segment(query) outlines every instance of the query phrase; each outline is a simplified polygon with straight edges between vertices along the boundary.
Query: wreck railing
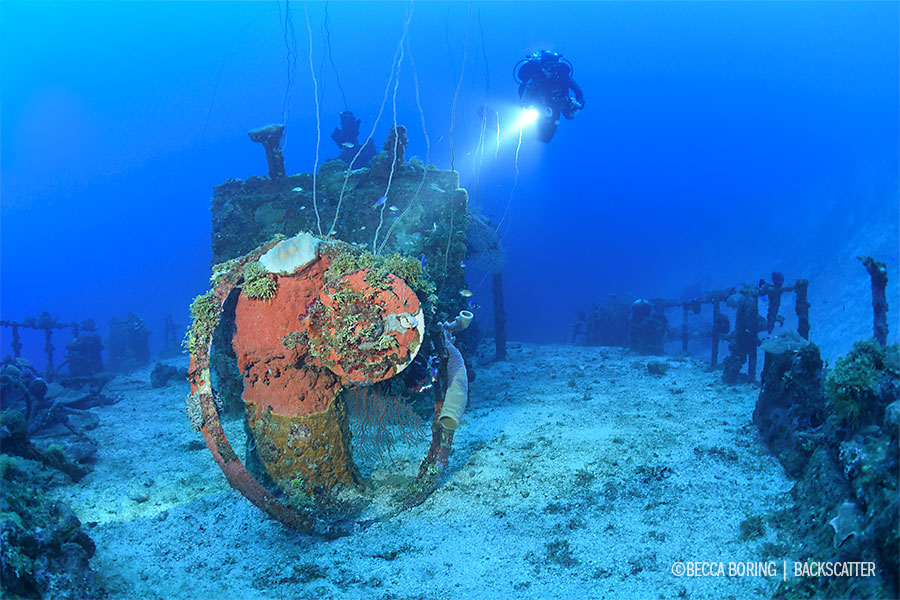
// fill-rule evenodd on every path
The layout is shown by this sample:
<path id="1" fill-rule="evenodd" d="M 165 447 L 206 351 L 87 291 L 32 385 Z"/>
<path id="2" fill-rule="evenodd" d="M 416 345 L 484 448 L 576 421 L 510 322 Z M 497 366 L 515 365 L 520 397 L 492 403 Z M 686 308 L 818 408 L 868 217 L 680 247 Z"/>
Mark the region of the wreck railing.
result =
<path id="1" fill-rule="evenodd" d="M 74 322 L 68 323 L 59 321 L 59 317 L 52 317 L 48 312 L 43 312 L 38 318 L 30 317 L 22 321 L 0 320 L 0 326 L 9 328 L 11 332 L 11 346 L 14 358 L 20 358 L 23 345 L 21 341 L 20 329 L 30 329 L 44 332 L 44 351 L 47 356 L 47 362 L 45 368 L 45 378 L 49 383 L 54 378 L 55 370 L 53 354 L 56 349 L 52 342 L 53 331 L 68 329 L 72 331 L 73 337 L 77 338 L 82 330 L 87 331 L 93 331 L 93 326 L 87 322 L 78 323 Z"/>
<path id="2" fill-rule="evenodd" d="M 773 284 L 762 280 L 756 285 L 742 284 L 738 287 L 706 292 L 702 297 L 684 300 L 658 298 L 637 301 L 632 305 L 629 317 L 631 327 L 630 340 L 632 348 L 643 349 L 652 348 L 661 353 L 668 325 L 665 310 L 681 307 L 681 345 L 683 353 L 688 353 L 691 336 L 690 314 L 699 315 L 704 305 L 712 305 L 712 321 L 710 366 L 714 369 L 719 366 L 719 343 L 725 339 L 729 339 L 729 356 L 723 360 L 724 379 L 729 382 L 736 381 L 745 361 L 748 365 L 746 378 L 751 381 L 755 380 L 762 319 L 759 309 L 759 299 L 764 296 L 769 300 L 764 322 L 766 331 L 771 334 L 777 324 L 784 324 L 785 318 L 780 314 L 782 298 L 785 294 L 793 294 L 796 319 L 796 330 L 800 337 L 808 340 L 810 331 L 808 291 L 809 283 L 808 279 L 799 279 L 791 285 L 784 285 L 782 276 L 778 273 L 772 273 Z M 885 345 L 888 332 L 886 296 L 887 270 L 885 264 L 870 257 L 858 257 L 869 274 L 872 282 L 873 336 L 880 344 Z M 648 334 L 638 328 L 644 319 L 652 318 L 657 319 L 656 330 L 650 327 L 651 340 L 636 340 L 636 336 Z M 730 326 L 722 311 L 722 301 L 735 310 L 734 327 Z"/>
<path id="3" fill-rule="evenodd" d="M 768 299 L 768 308 L 766 316 L 766 330 L 771 333 L 777 323 L 784 323 L 784 317 L 779 314 L 783 294 L 794 293 L 797 333 L 805 339 L 809 338 L 809 304 L 807 297 L 809 282 L 801 278 L 791 285 L 761 282 L 757 285 L 743 284 L 739 287 L 706 292 L 703 297 L 686 300 L 677 300 L 654 298 L 649 301 L 654 308 L 663 310 L 682 307 L 681 339 L 683 352 L 687 354 L 690 336 L 690 313 L 699 314 L 704 305 L 712 305 L 713 321 L 710 364 L 712 368 L 718 367 L 719 344 L 725 337 L 719 326 L 722 319 L 722 301 L 726 302 L 737 294 L 741 296 L 735 311 L 735 323 L 732 333 L 731 355 L 742 353 L 748 363 L 748 376 L 751 380 L 755 378 L 757 359 L 756 349 L 759 344 L 759 298 L 765 295 Z"/>

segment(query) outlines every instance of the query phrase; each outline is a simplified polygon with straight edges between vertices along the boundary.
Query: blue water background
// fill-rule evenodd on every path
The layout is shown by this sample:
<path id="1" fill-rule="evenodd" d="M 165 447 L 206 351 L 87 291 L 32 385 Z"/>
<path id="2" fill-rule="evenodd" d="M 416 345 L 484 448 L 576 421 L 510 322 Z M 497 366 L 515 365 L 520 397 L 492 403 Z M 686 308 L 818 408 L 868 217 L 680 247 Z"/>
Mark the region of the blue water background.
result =
<path id="1" fill-rule="evenodd" d="M 510 257 L 504 274 L 509 339 L 542 342 L 568 341 L 576 311 L 613 293 L 677 297 L 687 289 L 708 289 L 752 282 L 779 268 L 790 282 L 834 259 L 832 249 L 844 239 L 898 239 L 898 4 L 886 2 L 754 3 L 416 2 L 408 33 L 431 143 L 430 163 L 450 168 L 449 133 L 458 78 L 465 69 L 455 113 L 454 162 L 475 206 L 499 222 Z M 206 289 L 211 258 L 209 204 L 214 184 L 267 172 L 262 150 L 245 137 L 249 129 L 280 120 L 288 77 L 284 3 L 145 2 L 50 3 L 5 1 L 0 5 L 2 57 L 2 126 L 0 130 L 0 308 L 3 318 L 20 319 L 46 310 L 66 321 L 94 318 L 104 332 L 109 318 L 135 312 L 148 322 L 153 350 L 160 350 L 165 314 L 186 326 L 189 300 Z M 327 4 L 332 57 L 348 102 L 368 133 L 379 110 L 409 4 L 372 2 Z M 575 121 L 563 123 L 550 145 L 525 139 L 515 164 L 517 100 L 511 69 L 517 60 L 542 47 L 570 57 L 588 104 Z M 297 50 L 287 114 L 286 166 L 289 172 L 309 172 L 315 162 L 317 129 L 304 3 L 290 3 Z M 307 5 L 321 107 L 320 159 L 337 155 L 329 136 L 344 105 L 325 47 L 325 3 Z M 411 68 L 406 52 L 397 97 L 397 122 L 409 126 L 409 155 L 425 155 Z M 480 150 L 479 106 L 488 103 L 502 115 L 503 142 Z M 490 279 L 473 269 L 468 276 L 484 329 L 491 330 Z M 869 303 L 866 288 L 836 299 L 815 280 L 810 295 L 816 301 Z M 374 135 L 379 146 L 394 120 L 390 89 L 384 115 Z M 31 332 L 24 337 L 26 355 L 42 366 L 41 339 Z M 896 282 L 896 242 L 887 261 Z M 814 337 L 839 323 L 814 323 Z M 66 335 L 55 337 L 59 363 Z M 8 331 L 2 331 L 2 353 L 9 352 Z"/>

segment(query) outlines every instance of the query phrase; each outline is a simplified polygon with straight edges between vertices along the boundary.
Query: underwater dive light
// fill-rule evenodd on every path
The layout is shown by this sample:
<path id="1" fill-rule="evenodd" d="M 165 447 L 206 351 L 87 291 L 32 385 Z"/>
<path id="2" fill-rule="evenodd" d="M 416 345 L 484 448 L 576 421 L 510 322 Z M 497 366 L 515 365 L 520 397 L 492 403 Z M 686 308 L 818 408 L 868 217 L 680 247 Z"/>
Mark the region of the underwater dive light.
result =
<path id="1" fill-rule="evenodd" d="M 535 123 L 539 117 L 539 111 L 535 108 L 530 106 L 523 108 L 522 114 L 517 122 L 515 129 L 521 130 Z"/>

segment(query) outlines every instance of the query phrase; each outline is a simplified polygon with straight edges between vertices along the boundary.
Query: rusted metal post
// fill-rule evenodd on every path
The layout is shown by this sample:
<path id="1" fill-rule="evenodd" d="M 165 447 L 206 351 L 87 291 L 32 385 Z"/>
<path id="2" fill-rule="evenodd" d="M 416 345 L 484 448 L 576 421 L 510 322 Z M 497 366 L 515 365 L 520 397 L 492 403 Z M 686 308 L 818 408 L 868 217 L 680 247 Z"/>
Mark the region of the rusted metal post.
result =
<path id="1" fill-rule="evenodd" d="M 689 328 L 688 321 L 689 307 L 687 302 L 682 305 L 683 311 L 682 336 L 682 351 L 684 354 L 688 354 Z"/>
<path id="2" fill-rule="evenodd" d="M 281 145 L 284 129 L 284 124 L 274 124 L 247 132 L 253 142 L 260 143 L 264 146 L 268 167 L 270 180 L 276 180 L 285 177 L 285 173 L 284 160 L 282 152 Z"/>
<path id="3" fill-rule="evenodd" d="M 771 334 L 778 319 L 778 314 L 780 306 L 782 291 L 781 286 L 770 286 L 767 290 L 769 299 L 767 317 L 767 331 Z"/>
<path id="4" fill-rule="evenodd" d="M 506 360 L 506 347 L 505 314 L 502 283 L 502 272 L 497 272 L 493 274 L 493 284 L 492 288 L 493 292 L 494 310 L 495 338 L 495 347 L 496 353 L 495 360 Z"/>
<path id="5" fill-rule="evenodd" d="M 55 349 L 51 339 L 53 331 L 52 327 L 44 327 L 45 346 L 44 349 L 47 355 L 47 362 L 45 370 L 45 378 L 48 382 L 52 382 L 55 371 L 53 359 L 53 353 Z"/>
<path id="6" fill-rule="evenodd" d="M 13 352 L 15 358 L 19 358 L 22 346 L 20 339 L 19 328 L 19 324 L 11 324 L 12 333 L 12 337 L 11 344 Z"/>
<path id="7" fill-rule="evenodd" d="M 718 360 L 718 352 L 720 340 L 719 335 L 719 324 L 721 311 L 720 310 L 720 301 L 717 299 L 712 301 L 713 307 L 713 318 L 712 339 L 711 362 L 712 368 L 716 368 Z"/>
<path id="8" fill-rule="evenodd" d="M 872 302 L 874 317 L 874 337 L 882 346 L 886 345 L 888 332 L 887 315 L 888 307 L 886 299 L 885 290 L 887 283 L 887 272 L 885 263 L 876 260 L 868 256 L 863 257 L 857 257 L 863 264 L 867 270 L 871 278 Z"/>
<path id="9" fill-rule="evenodd" d="M 810 328 L 809 317 L 809 311 L 810 305 L 807 299 L 807 295 L 809 282 L 805 279 L 800 279 L 794 284 L 795 298 L 795 309 L 798 319 L 798 326 L 797 330 L 800 336 L 805 339 L 809 339 L 809 332 Z"/>
<path id="10" fill-rule="evenodd" d="M 757 358 L 759 342 L 759 323 L 760 319 L 759 310 L 759 295 L 752 292 L 749 296 L 749 303 L 751 311 L 749 316 L 748 331 L 748 337 L 746 350 L 748 354 L 748 373 L 749 381 L 754 382 L 756 376 Z"/>

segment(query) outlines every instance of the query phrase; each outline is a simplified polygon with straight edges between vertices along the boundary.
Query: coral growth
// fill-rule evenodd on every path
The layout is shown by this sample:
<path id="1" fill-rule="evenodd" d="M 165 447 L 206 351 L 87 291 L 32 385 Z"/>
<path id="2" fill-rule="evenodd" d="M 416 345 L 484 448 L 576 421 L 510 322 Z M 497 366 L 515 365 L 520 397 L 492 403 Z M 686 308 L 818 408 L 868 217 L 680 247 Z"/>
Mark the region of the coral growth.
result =
<path id="1" fill-rule="evenodd" d="M 357 479 L 346 440 L 346 428 L 341 410 L 333 404 L 342 387 L 338 378 L 322 368 L 322 364 L 310 355 L 308 346 L 299 344 L 287 349 L 281 340 L 301 328 L 308 309 L 319 296 L 323 285 L 323 274 L 328 266 L 327 260 L 318 259 L 300 270 L 300 275 L 280 275 L 276 295 L 264 303 L 239 298 L 235 310 L 235 330 L 233 340 L 239 371 L 244 374 L 243 400 L 247 408 L 247 419 L 264 466 L 275 482 L 286 491 L 298 487 L 295 479 L 303 477 L 303 488 L 310 494 L 314 488 L 330 490 L 340 483 L 354 484 Z M 299 436 L 290 433 L 306 429 L 309 435 Z"/>
<path id="2" fill-rule="evenodd" d="M 419 289 L 406 275 L 393 271 L 419 294 L 427 314 L 447 319 L 467 307 L 467 300 L 457 293 L 465 288 L 466 234 L 470 220 L 467 213 L 468 197 L 466 191 L 459 187 L 458 173 L 402 163 L 395 166 L 386 206 L 396 205 L 399 210 L 393 215 L 386 208 L 377 250 L 378 257 L 399 253 L 418 268 L 424 259 L 423 270 L 430 280 L 441 284 L 441 291 L 429 306 Z M 228 261 L 248 254 L 277 235 L 293 236 L 298 231 L 318 231 L 312 200 L 312 173 L 287 176 L 276 181 L 253 177 L 243 181 L 230 180 L 216 187 L 212 203 L 212 241 L 213 259 L 216 263 L 214 279 L 219 279 L 228 269 Z M 337 238 L 349 245 L 371 248 L 381 212 L 371 207 L 384 193 L 392 162 L 387 152 L 381 152 L 370 166 L 347 171 L 347 165 L 339 160 L 325 162 L 319 169 L 316 185 L 318 206 L 324 229 L 333 217 L 337 200 L 342 197 L 342 206 L 334 226 Z M 278 219 L 264 218 L 257 211 L 265 207 L 264 215 L 277 214 Z M 461 349 L 465 350 L 466 342 L 460 339 Z"/>
<path id="3" fill-rule="evenodd" d="M 821 427 L 825 419 L 825 401 L 822 389 L 822 362 L 817 345 L 806 342 L 792 332 L 768 339 L 764 345 L 766 351 L 761 379 L 761 389 L 753 415 L 753 419 L 770 450 L 781 461 L 789 475 L 796 476 L 801 472 L 815 447 L 815 441 L 822 438 Z"/>
<path id="4" fill-rule="evenodd" d="M 246 265 L 244 272 L 244 282 L 241 289 L 242 293 L 247 297 L 253 299 L 261 299 L 265 300 L 270 299 L 275 296 L 277 284 L 273 276 L 268 273 L 259 262 L 253 262 Z"/>
<path id="5" fill-rule="evenodd" d="M 873 423 L 880 423 L 884 417 L 885 399 L 897 397 L 898 383 L 900 376 L 900 365 L 898 359 L 898 345 L 886 348 L 873 340 L 857 342 L 848 354 L 838 359 L 834 369 L 826 377 L 825 384 L 830 406 L 835 415 L 845 424 L 855 428 Z"/>
<path id="6" fill-rule="evenodd" d="M 81 598 L 86 600 L 106 597 L 95 572 L 90 568 L 89 559 L 95 554 L 95 545 L 70 507 L 62 502 L 54 502 L 44 492 L 39 481 L 40 475 L 30 461 L 9 461 L 5 454 L 4 459 L 3 482 L 4 491 L 0 504 L 0 575 L 4 597 L 19 598 Z"/>
<path id="7" fill-rule="evenodd" d="M 802 578 L 781 582 L 776 597 L 807 597 L 811 593 L 824 597 L 897 597 L 898 585 L 898 478 L 898 372 L 897 347 L 885 348 L 873 341 L 859 342 L 824 379 L 817 346 L 788 338 L 765 343 L 766 357 L 760 395 L 753 419 L 772 451 L 797 481 L 792 490 L 793 506 L 775 515 L 779 525 L 804 548 L 809 561 L 872 562 L 876 565 L 871 577 L 841 577 L 819 580 L 815 588 Z"/>
<path id="8" fill-rule="evenodd" d="M 24 358 L 12 359 L 6 357 L 0 365 L 0 447 L 0 488 L 0 596 L 14 598 L 100 598 L 103 593 L 88 562 L 95 550 L 94 544 L 69 506 L 51 499 L 49 489 L 68 480 L 78 482 L 89 472 L 97 447 L 85 432 L 98 424 L 100 418 L 86 409 L 98 399 L 100 383 L 96 383 L 97 393 L 83 394 L 91 388 L 65 391 L 59 386 L 52 390 Z"/>
<path id="9" fill-rule="evenodd" d="M 192 350 L 191 381 L 195 396 L 188 409 L 231 483 L 256 504 L 286 522 L 302 528 L 309 528 L 308 508 L 361 482 L 352 457 L 348 419 L 341 396 L 344 386 L 341 379 L 370 382 L 393 376 L 414 358 L 424 334 L 424 318 L 417 295 L 387 268 L 411 274 L 422 291 L 430 289 L 417 264 L 395 257 L 387 259 L 368 256 L 373 268 L 340 271 L 367 259 L 341 242 L 322 243 L 311 259 L 290 273 L 263 274 L 256 260 L 277 245 L 274 239 L 243 258 L 218 269 L 216 288 L 195 300 L 192 310 L 195 316 L 188 343 Z M 267 474 L 294 507 L 276 505 L 250 476 L 232 451 L 214 413 L 208 369 L 208 345 L 222 311 L 235 296 L 232 344 L 239 372 L 243 374 L 243 393 L 247 426 L 253 437 L 258 457 Z M 274 294 L 264 303 L 230 291 L 262 278 L 275 278 Z"/>
<path id="10" fill-rule="evenodd" d="M 383 150 L 394 156 L 394 164 L 396 165 L 404 162 L 405 151 L 409 141 L 407 137 L 407 131 L 406 127 L 401 125 L 391 127 L 388 137 L 384 143 Z"/>
<path id="11" fill-rule="evenodd" d="M 643 299 L 634 301 L 631 307 L 631 335 L 630 340 L 631 348 L 638 352 L 646 354 L 655 354 L 659 355 L 664 353 L 664 344 L 668 320 L 664 313 L 664 306 L 660 304 L 654 305 Z"/>
<path id="12" fill-rule="evenodd" d="M 358 479 L 350 450 L 348 420 L 341 392 L 350 380 L 369 383 L 395 374 L 413 361 L 393 383 L 377 384 L 367 392 L 393 406 L 408 389 L 417 399 L 442 393 L 438 334 L 423 328 L 425 319 L 447 319 L 467 307 L 465 269 L 468 192 L 459 187 L 459 174 L 406 158 L 406 129 L 396 126 L 378 156 L 368 164 L 356 159 L 352 171 L 340 160 L 326 161 L 315 174 L 227 181 L 214 189 L 212 242 L 214 265 L 210 291 L 191 306 L 195 319 L 185 343 L 191 351 L 192 394 L 187 410 L 232 486 L 273 517 L 304 530 L 313 525 L 310 500 L 318 507 L 324 493 L 352 486 Z M 261 462 L 281 491 L 274 494 L 256 481 L 232 449 L 222 429 L 210 374 L 211 365 L 216 367 L 217 392 L 233 398 L 238 377 L 242 379 L 242 401 Z M 257 271 L 252 264 L 296 231 L 314 231 L 328 240 L 317 244 L 311 261 L 295 269 Z M 347 113 L 335 137 L 343 157 L 357 151 L 358 121 Z M 436 436 L 431 465 L 445 466 L 452 434 Z M 464 359 L 470 342 L 464 335 L 458 343 Z M 419 487 L 422 500 L 434 487 Z M 216 344 L 211 359 L 209 350 L 215 333 Z M 379 356 L 380 364 L 365 362 Z M 233 335 L 229 314 L 234 314 Z"/>
<path id="13" fill-rule="evenodd" d="M 191 324 L 187 332 L 183 345 L 190 354 L 194 354 L 203 350 L 202 343 L 207 341 L 211 338 L 216 325 L 221 304 L 215 292 L 211 290 L 194 298 L 190 306 Z"/>
<path id="14" fill-rule="evenodd" d="M 375 271 L 364 269 L 349 272 L 328 282 L 309 312 L 308 328 L 310 354 L 317 357 L 333 372 L 349 382 L 368 384 L 392 377 L 401 371 L 415 358 L 424 336 L 424 316 L 414 292 L 400 279 L 391 273 L 380 274 Z"/>
<path id="15" fill-rule="evenodd" d="M 389 273 L 398 277 L 414 291 L 422 304 L 426 315 L 431 316 L 435 310 L 435 286 L 427 276 L 419 261 L 397 253 L 387 256 L 375 256 L 371 252 L 361 251 L 349 245 L 338 242 L 331 244 L 322 251 L 328 257 L 330 264 L 325 276 L 328 281 L 351 271 L 366 270 L 370 273 L 369 277 L 374 280 L 384 279 Z"/>

